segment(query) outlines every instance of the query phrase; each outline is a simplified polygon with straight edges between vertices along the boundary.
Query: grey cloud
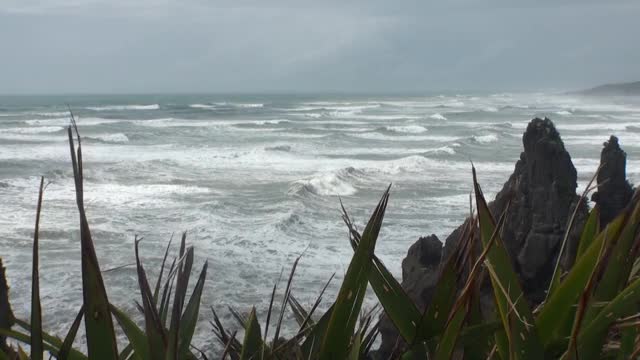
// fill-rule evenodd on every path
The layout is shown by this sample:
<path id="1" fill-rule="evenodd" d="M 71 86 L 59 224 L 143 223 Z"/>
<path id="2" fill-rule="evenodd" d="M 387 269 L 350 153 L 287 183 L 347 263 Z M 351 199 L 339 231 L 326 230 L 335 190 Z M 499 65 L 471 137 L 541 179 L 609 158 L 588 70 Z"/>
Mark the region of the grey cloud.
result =
<path id="1" fill-rule="evenodd" d="M 191 1 L 143 0 L 139 2 L 59 0 L 46 1 L 10 0 L 0 5 L 0 42 L 3 48 L 0 58 L 0 93 L 141 92 L 354 91 L 358 92 L 415 91 L 438 89 L 526 89 L 582 87 L 601 82 L 640 79 L 640 48 L 634 45 L 640 33 L 640 4 L 634 1 L 599 2 L 566 0 L 529 2 L 460 0 L 445 2 L 408 1 L 394 2 L 383 1 L 323 2 L 299 1 Z"/>

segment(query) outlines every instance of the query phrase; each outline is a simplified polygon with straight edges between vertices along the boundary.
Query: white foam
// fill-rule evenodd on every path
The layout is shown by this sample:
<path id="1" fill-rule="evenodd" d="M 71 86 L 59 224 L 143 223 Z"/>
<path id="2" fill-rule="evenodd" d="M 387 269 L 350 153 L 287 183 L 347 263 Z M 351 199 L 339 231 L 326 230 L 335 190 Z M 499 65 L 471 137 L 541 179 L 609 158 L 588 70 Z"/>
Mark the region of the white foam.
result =
<path id="1" fill-rule="evenodd" d="M 102 106 L 86 107 L 86 109 L 97 111 L 111 111 L 134 110 L 157 110 L 160 108 L 159 104 L 151 104 L 149 105 L 112 105 Z"/>
<path id="2" fill-rule="evenodd" d="M 486 112 L 498 112 L 499 110 L 499 109 L 493 106 L 487 106 L 486 108 L 485 106 L 482 110 Z"/>
<path id="3" fill-rule="evenodd" d="M 347 136 L 351 136 L 364 139 L 376 140 L 395 141 L 401 142 L 406 141 L 428 141 L 443 142 L 454 141 L 460 138 L 459 137 L 451 136 L 427 135 L 387 135 L 376 132 L 368 132 L 364 133 L 351 133 Z"/>
<path id="4" fill-rule="evenodd" d="M 70 115 L 68 111 L 60 111 L 58 112 L 37 112 L 33 113 L 33 114 L 46 117 L 53 117 L 68 116 Z"/>
<path id="5" fill-rule="evenodd" d="M 24 122 L 29 125 L 67 126 L 71 125 L 70 124 L 70 118 L 54 118 L 50 119 L 39 119 L 25 120 Z M 106 119 L 100 118 L 88 118 L 76 116 L 76 121 L 78 125 L 87 126 L 92 126 L 97 125 L 117 122 L 124 121 L 129 121 L 127 120 Z"/>
<path id="6" fill-rule="evenodd" d="M 446 154 L 453 155 L 456 153 L 454 149 L 452 147 L 448 146 L 444 146 L 442 147 L 441 147 L 433 149 L 429 149 L 425 152 L 427 153 L 442 154 Z"/>
<path id="7" fill-rule="evenodd" d="M 219 102 L 214 104 L 217 106 L 221 106 L 224 107 L 224 106 L 228 107 L 247 108 L 260 108 L 264 107 L 264 103 L 243 103 L 223 102 Z"/>
<path id="8" fill-rule="evenodd" d="M 489 134 L 487 135 L 473 135 L 472 138 L 475 141 L 479 143 L 484 144 L 495 142 L 498 140 L 498 139 L 497 135 L 493 134 Z"/>
<path id="9" fill-rule="evenodd" d="M 568 124 L 559 123 L 555 126 L 558 130 L 581 131 L 625 131 L 630 126 L 634 126 L 638 124 L 637 122 L 630 122 L 620 123 L 609 122 L 605 123 L 590 123 Z"/>
<path id="10" fill-rule="evenodd" d="M 129 142 L 129 139 L 125 134 L 121 133 L 116 133 L 112 134 L 102 134 L 86 136 L 87 139 L 92 139 L 104 142 L 115 143 L 125 143 Z"/>
<path id="11" fill-rule="evenodd" d="M 203 109 L 215 109 L 216 107 L 215 105 L 199 104 L 192 104 L 188 106 L 192 108 Z"/>
<path id="12" fill-rule="evenodd" d="M 411 133 L 415 134 L 418 133 L 423 133 L 428 131 L 428 129 L 422 126 L 416 125 L 406 125 L 404 126 L 387 126 L 386 129 L 390 131 L 401 133 Z"/>
<path id="13" fill-rule="evenodd" d="M 65 129 L 59 126 L 43 126 L 41 127 L 32 127 L 22 128 L 24 127 L 16 128 L 10 128 L 0 129 L 0 132 L 19 134 L 27 134 L 50 133 L 57 132 Z"/>
<path id="14" fill-rule="evenodd" d="M 448 119 L 446 117 L 439 113 L 436 113 L 429 116 L 430 119 L 438 120 L 442 120 L 445 121 Z"/>
<path id="15" fill-rule="evenodd" d="M 573 115 L 571 111 L 564 110 L 560 110 L 562 111 L 558 111 L 554 113 L 562 116 L 568 116 Z"/>
<path id="16" fill-rule="evenodd" d="M 259 125 L 274 125 L 288 123 L 292 121 L 285 119 L 274 119 L 272 120 L 261 120 L 255 121 L 252 123 Z"/>
<path id="17" fill-rule="evenodd" d="M 353 195 L 357 192 L 356 188 L 343 178 L 342 174 L 334 172 L 330 172 L 328 173 L 321 173 L 308 178 L 296 181 L 293 183 L 290 189 L 290 193 L 294 193 L 301 194 L 306 191 L 316 195 L 325 196 L 346 196 Z"/>
<path id="18" fill-rule="evenodd" d="M 608 135 L 565 135 L 561 137 L 566 145 L 592 145 L 595 147 L 601 147 L 604 142 L 608 140 Z M 627 132 L 625 133 L 621 133 L 616 135 L 620 141 L 622 148 L 635 147 L 640 147 L 640 133 Z M 627 169 L 631 168 L 627 164 Z"/>

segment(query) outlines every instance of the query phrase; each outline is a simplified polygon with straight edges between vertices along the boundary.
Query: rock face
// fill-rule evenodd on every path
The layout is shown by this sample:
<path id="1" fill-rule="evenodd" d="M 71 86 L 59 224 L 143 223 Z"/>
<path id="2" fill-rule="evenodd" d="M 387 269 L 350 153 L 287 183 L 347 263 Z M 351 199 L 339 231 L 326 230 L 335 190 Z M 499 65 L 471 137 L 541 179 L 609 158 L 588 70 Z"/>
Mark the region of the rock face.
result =
<path id="1" fill-rule="evenodd" d="M 402 263 L 402 268 L 403 278 L 402 285 L 410 298 L 417 304 L 420 309 L 424 309 L 431 298 L 438 278 L 438 271 L 442 258 L 443 245 L 436 235 L 432 235 L 420 238 L 409 248 L 407 256 Z M 376 358 L 383 359 L 388 359 L 394 350 L 403 345 L 398 337 L 398 333 L 392 322 L 387 318 L 383 316 L 379 329 L 382 342 Z"/>
<path id="2" fill-rule="evenodd" d="M 601 153 L 601 168 L 598 174 L 598 192 L 593 194 L 592 199 L 600 208 L 600 223 L 602 228 L 612 220 L 629 202 L 633 194 L 633 190 L 626 178 L 626 153 L 619 147 L 618 138 L 612 135 L 608 141 L 604 143 L 604 147 Z"/>
<path id="3" fill-rule="evenodd" d="M 504 224 L 503 240 L 513 262 L 514 268 L 522 281 L 526 298 L 533 304 L 543 301 L 565 233 L 565 229 L 580 196 L 576 195 L 577 173 L 558 133 L 550 120 L 536 118 L 530 122 L 523 136 L 524 150 L 515 166 L 515 170 L 489 207 L 495 218 L 500 217 L 510 200 L 511 202 Z M 442 256 L 435 235 L 420 239 L 410 248 L 407 256 L 403 261 L 403 286 L 422 310 L 429 303 L 438 274 L 439 265 L 435 263 L 447 258 L 455 247 L 466 223 L 455 230 L 446 240 Z M 574 230 L 570 235 L 561 265 L 566 269 L 570 267 L 573 261 L 579 236 L 588 212 L 584 200 L 577 211 Z M 379 358 L 387 358 L 396 346 L 398 336 L 390 321 L 385 319 L 382 323 L 383 329 Z M 491 296 L 488 288 L 486 296 Z"/>
<path id="4" fill-rule="evenodd" d="M 13 326 L 14 322 L 14 317 L 9 301 L 8 297 L 9 289 L 7 285 L 5 269 L 2 262 L 2 260 L 0 257 L 0 328 L 9 329 Z M 12 352 L 7 345 L 5 336 L 0 336 L 0 349 L 7 354 L 13 354 L 13 350 Z"/>
<path id="5" fill-rule="evenodd" d="M 510 208 L 506 216 L 503 232 L 503 240 L 513 262 L 514 268 L 520 277 L 525 295 L 531 303 L 539 303 L 544 299 L 545 291 L 550 280 L 565 233 L 567 224 L 580 197 L 576 195 L 577 173 L 560 137 L 551 120 L 535 118 L 530 122 L 523 136 L 524 150 L 516 164 L 514 172 L 493 201 L 489 205 L 491 212 L 497 220 L 511 200 Z M 576 214 L 574 232 L 570 234 L 562 264 L 564 268 L 571 267 L 575 254 L 577 241 L 588 212 L 586 204 L 582 202 Z M 460 227 L 446 239 L 445 254 L 450 254 L 459 238 Z"/>

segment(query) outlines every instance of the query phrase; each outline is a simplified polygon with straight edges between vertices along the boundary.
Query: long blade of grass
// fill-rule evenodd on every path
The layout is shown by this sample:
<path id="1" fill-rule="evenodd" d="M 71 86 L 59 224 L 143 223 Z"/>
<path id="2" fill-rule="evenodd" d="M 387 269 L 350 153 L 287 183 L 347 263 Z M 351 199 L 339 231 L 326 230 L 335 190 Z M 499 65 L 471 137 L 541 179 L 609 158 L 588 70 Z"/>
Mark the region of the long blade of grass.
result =
<path id="1" fill-rule="evenodd" d="M 453 318 L 449 321 L 441 338 L 438 343 L 434 359 L 437 360 L 447 360 L 451 359 L 456 344 L 466 316 L 466 308 L 463 312 L 462 308 L 461 310 L 454 314 Z"/>
<path id="2" fill-rule="evenodd" d="M 95 251 L 87 218 L 84 207 L 83 194 L 83 169 L 80 136 L 76 136 L 78 140 L 77 159 L 73 138 L 72 130 L 69 126 L 68 134 L 76 191 L 76 200 L 80 218 L 80 230 L 82 269 L 83 299 L 85 310 L 85 325 L 88 354 L 93 359 L 117 359 L 118 355 L 117 345 L 113 323 L 108 307 L 109 303 L 98 261 Z M 77 132 L 77 127 L 75 127 L 75 119 L 71 115 L 72 123 Z"/>
<path id="3" fill-rule="evenodd" d="M 32 258 L 32 280 L 31 303 L 31 352 L 31 358 L 34 360 L 42 360 L 43 356 L 42 321 L 39 280 L 39 227 L 44 188 L 44 177 L 41 177 L 38 200 L 37 205 L 35 225 Z"/>
<path id="4" fill-rule="evenodd" d="M 167 343 L 165 330 L 156 308 L 153 304 L 153 295 L 150 289 L 145 271 L 139 256 L 139 241 L 136 237 L 135 242 L 135 253 L 137 269 L 138 280 L 142 301 L 142 308 L 145 320 L 145 328 L 149 352 L 153 359 L 163 359 L 165 352 Z"/>
<path id="5" fill-rule="evenodd" d="M 65 360 L 70 357 L 72 350 L 72 346 L 74 341 L 82 319 L 84 314 L 84 309 L 82 305 L 77 315 L 64 340 L 58 352 L 57 357 L 56 355 L 57 360 Z"/>
<path id="6" fill-rule="evenodd" d="M 442 334 L 445 330 L 450 319 L 449 317 L 455 306 L 455 297 L 458 287 L 458 281 L 462 274 L 463 259 L 462 254 L 462 248 L 473 239 L 475 221 L 469 221 L 469 227 L 463 231 L 458 242 L 458 247 L 454 252 L 445 262 L 440 272 L 433 294 L 432 299 L 422 315 L 418 327 L 418 332 L 416 337 L 413 342 L 429 340 L 434 336 Z M 469 281 L 473 281 L 473 272 L 470 276 Z"/>
<path id="7" fill-rule="evenodd" d="M 331 318 L 321 344 L 320 359 L 341 359 L 347 357 L 349 344 L 357 319 L 357 315 L 360 310 L 368 282 L 371 265 L 371 261 L 389 197 L 389 187 L 384 193 L 377 207 L 363 232 L 361 241 L 352 259 L 344 279 L 334 306 Z"/>
<path id="8" fill-rule="evenodd" d="M 613 247 L 610 257 L 607 258 L 608 263 L 614 266 L 606 266 L 599 282 L 597 283 L 593 297 L 593 301 L 597 303 L 603 303 L 609 301 L 618 294 L 623 287 L 627 284 L 631 270 L 631 266 L 636 257 L 632 250 L 640 224 L 640 202 L 636 196 L 628 208 L 629 216 L 624 227 L 616 239 L 612 239 Z M 585 323 L 589 323 L 597 314 L 603 308 L 596 306 L 591 306 L 587 311 L 585 318 Z"/>
<path id="9" fill-rule="evenodd" d="M 178 355 L 178 349 L 179 335 L 181 323 L 181 318 L 192 267 L 194 256 L 193 248 L 191 247 L 185 250 L 186 233 L 184 233 L 182 238 L 180 254 L 181 256 L 185 254 L 184 262 L 178 267 L 178 271 L 171 318 L 168 338 L 167 359 L 177 359 Z"/>
<path id="10" fill-rule="evenodd" d="M 291 295 L 288 300 L 288 302 L 295 319 L 299 326 L 302 326 L 304 322 L 308 315 L 308 313 L 304 308 L 297 300 L 293 295 Z"/>
<path id="11" fill-rule="evenodd" d="M 308 325 L 315 325 L 314 320 L 313 322 L 312 316 L 322 300 L 323 295 L 325 292 L 328 286 L 336 274 L 334 272 L 332 275 L 326 283 L 318 296 L 312 307 L 309 311 L 305 319 L 301 325 L 300 326 L 299 334 L 300 333 L 307 330 L 304 329 Z"/>
<path id="12" fill-rule="evenodd" d="M 316 359 L 318 356 L 321 347 L 322 339 L 327 332 L 327 328 L 333 312 L 335 303 L 325 312 L 315 324 L 312 328 L 301 345 L 301 349 L 304 359 Z"/>
<path id="13" fill-rule="evenodd" d="M 168 243 L 165 251 L 160 269 L 160 270 L 154 291 L 153 300 L 154 298 L 154 305 L 157 305 L 159 294 L 160 289 L 161 285 L 166 261 L 171 244 L 173 239 L 173 235 L 172 235 Z"/>
<path id="14" fill-rule="evenodd" d="M 578 337 L 578 353 L 581 360 L 599 359 L 600 350 L 606 338 L 607 333 L 611 324 L 616 320 L 622 317 L 627 316 L 634 312 L 637 304 L 640 300 L 640 279 L 636 279 L 605 306 L 598 314 L 584 329 Z"/>
<path id="15" fill-rule="evenodd" d="M 377 297 L 384 309 L 387 315 L 406 342 L 410 342 L 416 337 L 416 327 L 417 321 L 421 316 L 420 312 L 413 301 L 408 296 L 400 284 L 377 256 L 374 254 L 371 260 L 372 262 L 368 280 Z M 345 208 L 341 203 L 343 214 L 343 219 L 349 230 L 350 243 L 355 253 L 361 241 L 361 236 L 354 226 Z"/>
<path id="16" fill-rule="evenodd" d="M 242 349 L 240 357 L 241 360 L 246 360 L 254 358 L 255 355 L 260 353 L 262 345 L 262 339 L 260 326 L 257 320 L 256 311 L 253 307 L 246 322 L 245 329 L 245 336 L 242 345 Z"/>
<path id="17" fill-rule="evenodd" d="M 582 233 L 581 236 L 577 252 L 576 259 L 580 259 L 596 237 L 599 232 L 600 224 L 599 220 L 600 218 L 600 208 L 596 205 L 590 212 Z"/>
<path id="18" fill-rule="evenodd" d="M 141 360 L 151 359 L 151 352 L 149 348 L 149 343 L 143 331 L 138 327 L 134 321 L 129 318 L 126 314 L 113 305 L 109 308 L 127 337 L 133 349 L 133 353 L 136 359 Z"/>
<path id="19" fill-rule="evenodd" d="M 524 297 L 517 275 L 512 267 L 510 258 L 499 234 L 495 234 L 496 225 L 477 180 L 475 168 L 472 167 L 473 179 L 480 230 L 480 238 L 486 247 L 495 235 L 494 244 L 487 254 L 485 265 L 489 273 L 499 314 L 509 341 L 510 352 L 515 359 L 540 359 L 544 357 L 544 352 L 539 339 L 531 310 Z M 517 317 L 517 321 L 510 321 L 509 318 L 512 313 Z"/>
<path id="20" fill-rule="evenodd" d="M 577 261 L 553 294 L 549 298 L 541 309 L 536 319 L 536 325 L 539 331 L 540 338 L 545 347 L 549 346 L 555 342 L 567 339 L 571 330 L 577 302 L 594 270 L 607 240 L 618 236 L 626 221 L 626 214 L 621 214 L 607 225 L 607 226 L 596 238 Z M 568 329 L 564 324 L 569 324 Z"/>
<path id="21" fill-rule="evenodd" d="M 6 329 L 0 328 L 0 335 L 9 338 L 16 340 L 21 343 L 26 344 L 31 344 L 31 336 L 28 334 L 13 330 Z M 53 354 L 57 354 L 62 343 L 61 341 L 52 342 L 46 341 L 47 334 L 43 332 L 43 339 L 45 340 L 43 343 L 43 349 Z M 77 351 L 72 351 L 67 359 L 76 360 L 85 360 L 88 358 Z"/>
<path id="22" fill-rule="evenodd" d="M 191 342 L 197 323 L 200 305 L 201 297 L 205 282 L 208 264 L 206 261 L 203 266 L 191 296 L 185 310 L 181 320 L 179 350 L 178 352 L 180 360 L 186 358 L 189 351 L 189 346 Z"/>
<path id="23" fill-rule="evenodd" d="M 349 349 L 349 354 L 347 358 L 349 360 L 358 360 L 360 359 L 362 340 L 362 334 L 361 332 L 357 332 L 353 338 L 350 350 Z"/>
<path id="24" fill-rule="evenodd" d="M 602 166 L 600 166 L 595 173 L 585 188 L 575 205 L 573 213 L 568 222 L 558 255 L 550 283 L 545 300 L 554 292 L 560 282 L 561 264 L 570 235 L 573 229 L 578 211 L 583 202 L 586 201 L 586 197 L 591 189 L 591 184 L 595 181 Z"/>
<path id="25" fill-rule="evenodd" d="M 300 260 L 302 255 L 299 255 L 295 260 L 292 267 L 287 283 L 281 307 L 278 321 L 276 325 L 276 328 L 274 336 L 273 345 L 278 340 L 284 315 L 288 301 L 288 299 L 291 293 L 291 286 L 294 275 L 298 264 Z"/>

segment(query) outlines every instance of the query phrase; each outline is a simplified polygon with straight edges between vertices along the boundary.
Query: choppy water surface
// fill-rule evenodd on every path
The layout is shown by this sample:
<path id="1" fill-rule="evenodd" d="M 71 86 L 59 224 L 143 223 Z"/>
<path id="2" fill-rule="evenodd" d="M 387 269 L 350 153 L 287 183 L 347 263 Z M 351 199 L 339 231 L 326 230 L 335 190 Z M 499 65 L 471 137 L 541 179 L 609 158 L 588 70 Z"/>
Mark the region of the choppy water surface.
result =
<path id="1" fill-rule="evenodd" d="M 163 96 L 0 97 L 0 250 L 8 271 L 14 312 L 25 318 L 29 312 L 32 233 L 39 176 L 44 175 L 48 181 L 41 224 L 41 279 L 46 328 L 63 335 L 81 304 L 81 286 L 77 214 L 65 127 L 69 124 L 65 102 L 74 110 L 84 140 L 86 205 L 100 264 L 105 269 L 133 263 L 133 235 L 144 236 L 141 248 L 147 269 L 154 275 L 172 232 L 188 231 L 188 240 L 195 246 L 197 266 L 209 259 L 209 271 L 202 310 L 213 306 L 225 315 L 227 303 L 245 312 L 254 304 L 264 316 L 271 288 L 284 267 L 287 272 L 296 256 L 305 251 L 295 281 L 294 294 L 304 303 L 311 303 L 333 271 L 338 285 L 352 254 L 340 216 L 338 194 L 362 226 L 386 186 L 393 181 L 391 200 L 376 252 L 394 273 L 400 275 L 400 263 L 410 245 L 420 236 L 433 233 L 443 238 L 466 216 L 471 185 L 469 159 L 474 161 L 486 192 L 493 196 L 512 171 L 521 150 L 521 136 L 531 117 L 548 116 L 556 123 L 577 167 L 581 185 L 586 182 L 598 165 L 600 148 L 610 133 L 617 134 L 628 155 L 627 175 L 635 182 L 640 182 L 640 98 L 584 98 L 545 94 L 479 94 L 399 97 L 329 96 Z M 138 299 L 134 268 L 125 268 L 105 273 L 110 300 L 134 312 L 133 300 Z M 207 322 L 210 313 L 204 310 L 197 342 L 207 348 L 214 346 Z"/>

